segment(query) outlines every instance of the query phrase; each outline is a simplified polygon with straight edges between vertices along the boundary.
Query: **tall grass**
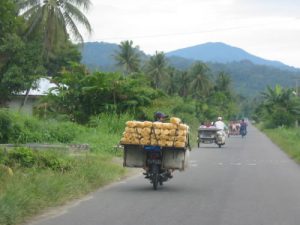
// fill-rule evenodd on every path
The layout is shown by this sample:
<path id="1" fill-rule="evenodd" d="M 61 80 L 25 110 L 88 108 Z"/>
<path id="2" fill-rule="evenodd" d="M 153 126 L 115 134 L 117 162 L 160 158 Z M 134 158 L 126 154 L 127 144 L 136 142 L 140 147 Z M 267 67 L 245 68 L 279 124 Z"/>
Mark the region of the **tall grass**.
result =
<path id="1" fill-rule="evenodd" d="M 300 163 L 300 129 L 298 128 L 288 128 L 280 127 L 282 128 L 270 129 L 264 129 L 264 132 L 269 136 L 271 140 L 275 143 L 293 159 L 297 162 Z"/>
<path id="2" fill-rule="evenodd" d="M 74 123 L 66 121 L 46 120 L 40 120 L 34 117 L 5 110 L 1 109 L 0 112 L 0 143 L 60 143 L 69 143 L 73 141 L 80 133 L 84 132 L 84 127 Z"/>
<path id="3" fill-rule="evenodd" d="M 41 169 L 36 167 L 30 168 L 24 168 L 18 167 L 14 168 L 14 175 L 10 176 L 3 173 L 0 174 L 0 225 L 7 225 L 22 223 L 27 218 L 39 212 L 43 209 L 50 206 L 56 206 L 61 204 L 68 200 L 81 196 L 89 192 L 118 178 L 124 174 L 124 169 L 120 166 L 111 163 L 111 158 L 101 156 L 98 154 L 89 154 L 82 157 L 72 157 L 72 169 L 66 172 L 50 169 Z"/>
<path id="4" fill-rule="evenodd" d="M 79 134 L 76 138 L 76 143 L 87 143 L 90 145 L 91 151 L 97 153 L 114 155 L 117 154 L 115 147 L 118 145 L 123 133 L 125 126 L 126 121 L 134 119 L 133 117 L 127 114 L 119 115 L 120 116 L 108 114 L 100 114 L 102 115 L 95 116 L 91 118 L 87 128 L 84 133 Z"/>

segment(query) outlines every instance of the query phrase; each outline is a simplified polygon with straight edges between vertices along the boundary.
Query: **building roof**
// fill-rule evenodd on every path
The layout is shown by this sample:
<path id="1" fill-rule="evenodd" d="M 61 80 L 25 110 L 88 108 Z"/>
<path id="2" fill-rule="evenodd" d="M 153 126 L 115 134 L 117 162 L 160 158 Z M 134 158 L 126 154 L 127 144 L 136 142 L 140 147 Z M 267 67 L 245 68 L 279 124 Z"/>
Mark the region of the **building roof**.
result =
<path id="1" fill-rule="evenodd" d="M 57 87 L 57 85 L 53 83 L 52 84 L 48 78 L 39 78 L 41 79 L 37 80 L 37 88 L 33 89 L 30 89 L 29 94 L 31 96 L 42 96 L 47 95 L 48 92 L 50 88 Z M 26 93 L 26 91 L 22 92 L 17 95 L 25 95 Z"/>

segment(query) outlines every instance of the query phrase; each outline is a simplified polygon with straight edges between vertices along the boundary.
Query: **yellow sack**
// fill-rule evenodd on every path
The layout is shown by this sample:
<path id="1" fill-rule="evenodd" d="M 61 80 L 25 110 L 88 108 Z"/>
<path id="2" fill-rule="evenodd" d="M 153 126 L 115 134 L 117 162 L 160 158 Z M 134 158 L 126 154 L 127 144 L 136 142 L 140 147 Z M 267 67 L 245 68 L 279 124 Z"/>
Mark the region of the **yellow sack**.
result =
<path id="1" fill-rule="evenodd" d="M 146 127 L 142 129 L 141 133 L 144 135 L 150 135 L 151 131 L 151 128 Z"/>
<path id="2" fill-rule="evenodd" d="M 182 142 L 186 142 L 187 141 L 187 137 L 185 136 L 178 136 L 177 138 L 176 136 L 176 141 Z"/>
<path id="3" fill-rule="evenodd" d="M 182 130 L 186 130 L 186 132 L 189 128 L 189 126 L 185 124 L 179 124 L 178 127 L 178 129 Z"/>
<path id="4" fill-rule="evenodd" d="M 168 136 L 170 132 L 170 130 L 166 129 L 162 129 L 161 131 L 161 135 L 164 136 Z"/>
<path id="5" fill-rule="evenodd" d="M 153 127 L 157 129 L 158 129 L 162 128 L 163 124 L 162 122 L 153 122 Z"/>
<path id="6" fill-rule="evenodd" d="M 174 145 L 176 147 L 181 147 L 182 148 L 186 146 L 185 142 L 176 141 Z"/>
<path id="7" fill-rule="evenodd" d="M 181 123 L 181 119 L 176 117 L 171 117 L 170 120 L 171 123 L 176 124 L 180 124 Z"/>
<path id="8" fill-rule="evenodd" d="M 155 139 L 151 138 L 150 142 L 152 146 L 153 145 L 158 145 L 158 141 Z"/>
<path id="9" fill-rule="evenodd" d="M 175 136 L 176 135 L 176 131 L 178 130 L 175 129 L 171 129 L 169 132 L 170 137 L 171 136 Z"/>
<path id="10" fill-rule="evenodd" d="M 153 123 L 149 121 L 144 121 L 144 127 L 146 127 L 151 128 Z"/>
<path id="11" fill-rule="evenodd" d="M 187 131 L 185 130 L 178 130 L 177 136 L 186 136 L 187 135 Z"/>
<path id="12" fill-rule="evenodd" d="M 140 141 L 141 144 L 144 145 L 149 145 L 150 143 L 150 139 L 144 138 L 143 137 Z"/>
<path id="13" fill-rule="evenodd" d="M 134 133 L 135 132 L 135 128 L 127 127 L 125 129 L 126 134 L 127 133 Z"/>
<path id="14" fill-rule="evenodd" d="M 154 129 L 155 136 L 156 135 L 160 135 L 161 133 L 161 129 Z"/>
<path id="15" fill-rule="evenodd" d="M 135 121 L 127 121 L 126 124 L 127 127 L 132 128 L 136 126 L 136 125 Z"/>

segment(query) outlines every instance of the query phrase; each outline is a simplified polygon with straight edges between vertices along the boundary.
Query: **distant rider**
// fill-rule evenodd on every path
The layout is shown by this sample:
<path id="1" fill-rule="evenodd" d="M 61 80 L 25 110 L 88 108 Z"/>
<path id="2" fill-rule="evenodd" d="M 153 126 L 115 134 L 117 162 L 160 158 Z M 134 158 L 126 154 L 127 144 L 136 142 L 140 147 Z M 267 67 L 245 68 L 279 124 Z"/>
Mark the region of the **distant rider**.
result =
<path id="1" fill-rule="evenodd" d="M 243 118 L 240 123 L 240 133 L 243 137 L 244 136 L 247 134 L 247 125 L 248 125 L 244 120 Z"/>
<path id="2" fill-rule="evenodd" d="M 224 131 L 225 131 L 226 127 L 227 128 L 226 124 L 222 121 L 222 117 L 219 116 L 217 119 L 217 120 L 214 124 L 215 127 Z"/>

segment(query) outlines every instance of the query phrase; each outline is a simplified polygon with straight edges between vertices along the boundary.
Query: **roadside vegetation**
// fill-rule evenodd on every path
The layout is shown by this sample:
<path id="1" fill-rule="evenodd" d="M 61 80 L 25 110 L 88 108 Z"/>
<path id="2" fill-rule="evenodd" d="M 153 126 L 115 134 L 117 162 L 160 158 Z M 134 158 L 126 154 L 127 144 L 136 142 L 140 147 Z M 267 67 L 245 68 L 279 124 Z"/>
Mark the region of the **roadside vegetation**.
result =
<path id="1" fill-rule="evenodd" d="M 298 90 L 294 91 L 295 90 L 287 88 L 283 88 L 278 85 L 273 88 L 268 87 L 267 89 L 261 96 L 260 101 L 256 102 L 256 106 L 252 116 L 259 124 L 259 128 L 268 135 L 268 137 L 284 151 L 293 159 L 300 164 L 300 128 L 296 125 L 300 120 L 300 99 L 298 95 L 297 97 Z"/>
<path id="2" fill-rule="evenodd" d="M 276 144 L 293 159 L 298 163 L 300 164 L 300 128 L 286 128 L 280 127 L 282 128 L 270 129 L 265 129 L 264 132 L 270 137 L 272 141 Z"/>

